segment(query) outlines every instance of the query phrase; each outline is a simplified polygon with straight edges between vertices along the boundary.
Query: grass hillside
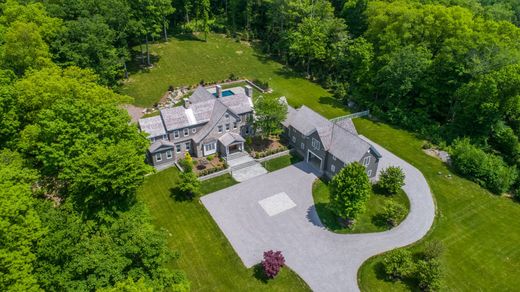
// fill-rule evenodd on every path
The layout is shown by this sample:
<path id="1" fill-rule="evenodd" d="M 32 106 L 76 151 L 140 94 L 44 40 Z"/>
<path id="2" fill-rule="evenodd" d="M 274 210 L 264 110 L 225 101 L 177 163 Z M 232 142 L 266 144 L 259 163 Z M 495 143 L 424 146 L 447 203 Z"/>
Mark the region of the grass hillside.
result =
<path id="1" fill-rule="evenodd" d="M 520 277 L 516 276 L 520 268 L 520 251 L 518 247 L 520 239 L 520 204 L 508 198 L 495 196 L 469 181 L 454 175 L 450 178 L 444 176 L 451 171 L 440 161 L 423 153 L 421 147 L 423 142 L 410 133 L 384 124 L 356 118 L 355 123 L 359 132 L 406 160 L 423 172 L 435 196 L 439 212 L 433 228 L 425 240 L 434 239 L 442 241 L 446 250 L 441 259 L 445 270 L 445 286 L 448 290 L 459 291 L 477 290 L 510 291 L 520 287 Z M 158 100 L 169 84 L 180 85 L 198 83 L 202 78 L 206 81 L 224 79 L 231 73 L 251 78 L 266 79 L 278 94 L 287 96 L 290 103 L 295 106 L 305 104 L 329 118 L 345 114 L 347 111 L 332 101 L 330 94 L 319 86 L 284 71 L 281 65 L 265 59 L 248 46 L 219 36 L 211 36 L 208 43 L 194 40 L 172 39 L 169 43 L 153 45 L 151 51 L 159 55 L 159 61 L 149 73 L 142 72 L 132 75 L 130 81 L 122 88 L 123 92 L 134 97 L 138 105 L 148 105 Z M 169 196 L 168 189 L 174 187 L 176 181 L 175 174 L 163 172 L 148 178 L 141 194 L 150 207 L 151 213 L 157 217 L 157 224 L 172 232 L 172 248 L 180 250 L 183 254 L 178 266 L 186 270 L 195 290 L 243 289 L 249 287 L 266 288 L 250 279 L 251 271 L 246 270 L 210 217 L 201 205 L 177 202 Z M 366 263 L 359 272 L 361 288 L 366 291 L 408 290 L 407 285 L 385 282 L 377 272 L 379 256 Z M 296 278 L 287 276 L 287 280 L 280 279 L 279 289 L 294 290 L 302 287 Z"/>

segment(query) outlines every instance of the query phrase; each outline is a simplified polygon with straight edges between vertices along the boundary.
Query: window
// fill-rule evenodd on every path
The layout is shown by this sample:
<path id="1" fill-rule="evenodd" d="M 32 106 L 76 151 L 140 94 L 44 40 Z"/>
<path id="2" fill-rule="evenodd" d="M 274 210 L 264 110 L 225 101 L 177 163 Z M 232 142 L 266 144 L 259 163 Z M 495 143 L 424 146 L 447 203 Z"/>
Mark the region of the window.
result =
<path id="1" fill-rule="evenodd" d="M 192 133 L 195 134 L 197 130 L 195 129 L 197 128 L 192 128 Z"/>
<path id="2" fill-rule="evenodd" d="M 185 145 L 185 147 L 186 151 L 190 151 L 191 147 L 191 143 L 190 142 L 186 142 Z"/>
<path id="3" fill-rule="evenodd" d="M 320 142 L 314 138 L 312 138 L 312 144 L 313 148 L 318 149 L 319 151 L 320 147 Z"/>
<path id="4" fill-rule="evenodd" d="M 333 161 L 336 161 L 336 158 L 333 154 L 332 157 Z"/>
<path id="5" fill-rule="evenodd" d="M 180 153 L 181 151 L 181 146 L 182 145 L 178 144 L 176 146 L 176 153 Z"/>
<path id="6" fill-rule="evenodd" d="M 296 137 L 294 135 L 292 138 L 293 143 L 297 142 L 296 141 Z"/>
<path id="7" fill-rule="evenodd" d="M 225 125 L 226 127 L 226 131 L 229 131 L 230 129 L 230 124 L 229 123 Z"/>
<path id="8" fill-rule="evenodd" d="M 218 128 L 218 133 L 222 133 L 223 129 L 222 125 L 219 125 Z"/>
<path id="9" fill-rule="evenodd" d="M 301 149 L 305 149 L 305 145 L 302 141 L 301 145 Z"/>
<path id="10" fill-rule="evenodd" d="M 246 135 L 250 134 L 249 133 L 249 127 L 250 126 L 246 127 L 245 132 Z"/>
<path id="11" fill-rule="evenodd" d="M 189 130 L 190 129 L 186 128 L 184 130 L 184 135 L 185 137 L 189 135 Z"/>
<path id="12" fill-rule="evenodd" d="M 367 176 L 371 177 L 372 175 L 372 170 L 368 170 L 367 172 Z"/>
<path id="13" fill-rule="evenodd" d="M 331 171 L 334 172 L 336 171 L 335 165 L 331 165 Z"/>
<path id="14" fill-rule="evenodd" d="M 215 149 L 215 143 L 211 143 L 209 144 L 205 144 L 205 151 L 210 151 Z"/>
<path id="15" fill-rule="evenodd" d="M 167 141 L 167 135 L 166 134 L 162 136 L 162 140 Z"/>
<path id="16" fill-rule="evenodd" d="M 363 164 L 366 168 L 370 163 L 370 156 L 366 157 L 363 159 Z"/>
<path id="17" fill-rule="evenodd" d="M 162 156 L 161 153 L 158 153 L 155 155 L 156 161 L 161 161 L 162 160 Z"/>
<path id="18" fill-rule="evenodd" d="M 227 112 L 225 115 L 225 118 L 229 118 L 229 114 Z"/>
<path id="19" fill-rule="evenodd" d="M 168 150 L 166 153 L 166 157 L 167 159 L 171 159 L 173 157 L 172 150 Z"/>
<path id="20" fill-rule="evenodd" d="M 180 137 L 180 134 L 178 130 L 175 130 L 173 133 L 175 139 Z"/>
<path id="21" fill-rule="evenodd" d="M 234 122 L 233 125 L 233 129 L 237 129 L 237 122 Z"/>

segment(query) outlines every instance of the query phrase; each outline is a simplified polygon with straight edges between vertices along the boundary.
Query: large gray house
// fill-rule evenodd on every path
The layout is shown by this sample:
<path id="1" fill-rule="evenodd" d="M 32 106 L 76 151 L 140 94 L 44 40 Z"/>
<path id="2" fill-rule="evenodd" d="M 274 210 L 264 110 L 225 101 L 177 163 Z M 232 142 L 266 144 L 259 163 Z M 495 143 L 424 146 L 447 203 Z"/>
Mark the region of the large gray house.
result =
<path id="1" fill-rule="evenodd" d="M 329 177 L 333 176 L 347 164 L 353 162 L 358 162 L 366 167 L 366 172 L 369 177 L 373 177 L 377 174 L 378 163 L 381 156 L 374 147 L 364 140 L 359 137 L 355 127 L 351 119 L 345 119 L 335 122 L 328 120 L 322 116 L 305 106 L 295 109 L 288 105 L 288 114 L 286 119 L 283 123 L 284 129 L 284 135 L 288 138 L 289 142 L 300 155 L 309 163 Z"/>
<path id="2" fill-rule="evenodd" d="M 250 86 L 238 87 L 223 90 L 220 85 L 207 89 L 201 86 L 196 89 L 189 98 L 184 100 L 184 106 L 160 109 L 160 115 L 139 120 L 139 126 L 142 131 L 147 133 L 152 143 L 148 152 L 148 162 L 157 167 L 165 167 L 172 164 L 187 153 L 195 157 L 200 157 L 218 153 L 223 156 L 243 150 L 246 137 L 252 134 L 252 127 L 251 123 L 253 111 L 252 95 L 253 91 Z"/>

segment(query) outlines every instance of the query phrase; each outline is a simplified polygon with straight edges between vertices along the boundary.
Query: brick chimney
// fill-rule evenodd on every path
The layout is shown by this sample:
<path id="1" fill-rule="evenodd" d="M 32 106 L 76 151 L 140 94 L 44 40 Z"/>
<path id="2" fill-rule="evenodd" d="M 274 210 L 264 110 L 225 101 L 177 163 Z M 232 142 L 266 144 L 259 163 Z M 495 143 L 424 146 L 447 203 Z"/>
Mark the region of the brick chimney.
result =
<path id="1" fill-rule="evenodd" d="M 217 98 L 221 98 L 222 96 L 222 86 L 218 84 L 216 86 L 216 96 Z"/>

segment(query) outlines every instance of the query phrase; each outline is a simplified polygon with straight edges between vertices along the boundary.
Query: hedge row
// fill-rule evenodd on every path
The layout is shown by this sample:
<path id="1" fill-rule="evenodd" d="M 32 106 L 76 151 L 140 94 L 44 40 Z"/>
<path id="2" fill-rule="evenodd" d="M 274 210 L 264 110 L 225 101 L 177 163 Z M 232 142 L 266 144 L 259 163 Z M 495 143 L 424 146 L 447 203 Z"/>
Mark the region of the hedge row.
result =
<path id="1" fill-rule="evenodd" d="M 284 151 L 288 149 L 286 146 L 282 146 L 275 149 L 269 149 L 265 151 L 261 152 L 255 152 L 254 157 L 257 159 L 266 157 L 270 155 L 278 153 Z"/>

